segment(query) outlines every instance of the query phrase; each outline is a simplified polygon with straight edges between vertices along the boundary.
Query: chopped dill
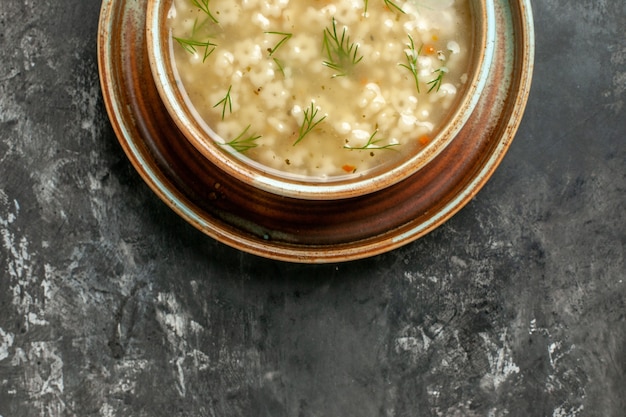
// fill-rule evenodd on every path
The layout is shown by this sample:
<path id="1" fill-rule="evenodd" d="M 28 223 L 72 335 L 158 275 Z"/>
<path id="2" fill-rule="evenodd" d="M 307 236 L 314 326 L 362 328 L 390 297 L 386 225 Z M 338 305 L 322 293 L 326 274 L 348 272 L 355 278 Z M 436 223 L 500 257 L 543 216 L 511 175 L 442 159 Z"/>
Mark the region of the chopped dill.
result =
<path id="1" fill-rule="evenodd" d="M 279 59 L 275 58 L 273 58 L 273 60 L 281 73 L 282 73 L 283 76 L 285 76 L 284 65 Z"/>
<path id="2" fill-rule="evenodd" d="M 390 149 L 395 146 L 399 145 L 399 143 L 392 143 L 384 145 L 376 145 L 385 139 L 374 139 L 379 130 L 375 130 L 371 135 L 368 140 L 366 144 L 360 147 L 353 147 L 348 144 L 342 146 L 346 149 L 353 150 L 381 150 L 386 149 L 386 150 Z"/>
<path id="3" fill-rule="evenodd" d="M 392 1 L 390 0 L 384 0 L 384 2 L 390 10 L 394 9 L 399 12 L 403 14 L 406 14 L 406 12 L 402 10 L 402 8 Z"/>
<path id="4" fill-rule="evenodd" d="M 442 82 L 444 76 L 448 71 L 447 67 L 442 67 L 432 72 L 437 74 L 436 78 L 435 78 L 427 83 L 427 84 L 431 85 L 428 91 L 429 94 L 432 90 L 435 90 L 435 92 L 438 92 L 441 86 Z"/>
<path id="5" fill-rule="evenodd" d="M 196 39 L 196 34 L 199 28 L 197 24 L 198 20 L 196 19 L 193 26 L 191 36 L 190 38 L 185 38 L 173 36 L 173 39 L 178 42 L 183 49 L 192 55 L 198 52 L 197 49 L 198 48 L 204 49 L 202 62 L 205 62 L 206 60 L 216 48 L 217 44 L 211 42 L 210 38 L 206 41 L 201 41 Z M 204 25 L 201 23 L 200 27 Z"/>
<path id="6" fill-rule="evenodd" d="M 191 0 L 191 3 L 202 11 L 215 23 L 219 23 L 218 21 L 212 13 L 209 8 L 209 4 L 210 0 Z"/>
<path id="7" fill-rule="evenodd" d="M 214 51 L 217 44 L 212 43 L 210 40 L 204 41 L 200 41 L 192 39 L 188 39 L 176 37 L 172 37 L 188 52 L 194 55 L 197 51 L 197 47 L 204 48 L 202 61 L 204 62 L 211 54 Z"/>
<path id="8" fill-rule="evenodd" d="M 251 125 L 248 125 L 238 136 L 230 141 L 223 144 L 232 147 L 236 151 L 242 153 L 247 151 L 259 145 L 255 141 L 262 136 L 258 135 L 250 134 L 246 135 Z"/>
<path id="9" fill-rule="evenodd" d="M 322 63 L 337 72 L 332 77 L 343 76 L 348 74 L 354 66 L 362 60 L 363 56 L 358 56 L 358 50 L 359 44 L 350 42 L 349 36 L 346 36 L 346 28 L 344 27 L 340 37 L 337 32 L 335 17 L 332 17 L 332 30 L 325 28 L 323 36 L 323 48 L 326 52 L 327 56 L 327 60 Z"/>
<path id="10" fill-rule="evenodd" d="M 232 85 L 230 85 L 228 90 L 224 98 L 223 98 L 213 106 L 214 108 L 219 106 L 222 105 L 221 119 L 224 120 L 226 109 L 228 107 L 230 113 L 232 113 L 232 100 L 230 95 L 232 87 Z"/>
<path id="11" fill-rule="evenodd" d="M 421 52 L 422 48 L 421 46 L 416 52 L 414 41 L 410 34 L 408 35 L 410 42 L 407 46 L 408 46 L 408 51 L 405 51 L 405 55 L 407 59 L 407 64 L 398 64 L 401 66 L 409 70 L 414 78 L 416 88 L 418 93 L 420 92 L 418 72 L 418 67 L 417 69 L 418 62 L 418 58 Z"/>
<path id="12" fill-rule="evenodd" d="M 293 34 L 285 32 L 272 31 L 268 31 L 263 33 L 266 33 L 264 34 L 278 35 L 282 36 L 282 37 L 273 48 L 268 49 L 269 55 L 270 56 L 272 56 L 280 46 L 288 40 L 293 36 Z"/>
<path id="13" fill-rule="evenodd" d="M 311 102 L 310 107 L 303 111 L 304 115 L 303 123 L 300 127 L 298 137 L 294 143 L 294 147 L 297 144 L 312 130 L 321 122 L 327 117 L 325 115 L 315 121 L 315 118 L 319 110 L 314 104 L 315 103 Z"/>

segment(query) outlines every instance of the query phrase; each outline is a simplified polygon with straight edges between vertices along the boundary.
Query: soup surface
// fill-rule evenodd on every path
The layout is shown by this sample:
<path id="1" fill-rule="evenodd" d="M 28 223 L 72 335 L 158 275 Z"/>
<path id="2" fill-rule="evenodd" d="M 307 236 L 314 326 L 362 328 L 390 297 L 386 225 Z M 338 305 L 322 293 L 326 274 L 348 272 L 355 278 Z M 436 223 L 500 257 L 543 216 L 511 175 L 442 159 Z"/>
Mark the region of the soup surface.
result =
<path id="1" fill-rule="evenodd" d="M 361 174 L 417 152 L 431 141 L 466 83 L 472 37 L 469 0 L 313 0 L 309 1 L 281 0 L 174 0 L 167 17 L 172 36 L 175 70 L 193 107 L 223 149 L 264 168 L 314 179 L 323 179 Z"/>

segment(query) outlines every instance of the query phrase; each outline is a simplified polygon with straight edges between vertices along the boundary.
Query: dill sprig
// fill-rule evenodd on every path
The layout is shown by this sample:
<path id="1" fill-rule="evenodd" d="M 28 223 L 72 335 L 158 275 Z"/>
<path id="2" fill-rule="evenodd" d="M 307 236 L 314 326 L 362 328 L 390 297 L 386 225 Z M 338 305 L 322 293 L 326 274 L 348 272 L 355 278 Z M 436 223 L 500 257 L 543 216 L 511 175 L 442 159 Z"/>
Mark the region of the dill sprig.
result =
<path id="1" fill-rule="evenodd" d="M 285 76 L 284 65 L 278 58 L 273 58 L 273 60 L 281 73 L 282 73 L 283 76 Z"/>
<path id="2" fill-rule="evenodd" d="M 392 1 L 390 0 L 384 0 L 385 5 L 391 10 L 395 9 L 397 11 L 403 14 L 407 14 L 406 13 L 402 8 Z M 368 10 L 368 5 L 369 1 L 365 0 L 364 3 L 364 9 L 363 14 L 366 15 Z"/>
<path id="3" fill-rule="evenodd" d="M 200 41 L 193 39 L 189 39 L 177 37 L 172 37 L 188 52 L 194 55 L 197 51 L 197 47 L 204 49 L 202 62 L 204 62 L 211 54 L 214 51 L 217 44 L 212 43 L 210 39 L 206 41 Z"/>
<path id="4" fill-rule="evenodd" d="M 215 47 L 218 45 L 211 42 L 210 38 L 206 41 L 201 41 L 196 39 L 196 34 L 199 28 L 197 24 L 198 20 L 196 19 L 192 28 L 191 35 L 189 38 L 185 38 L 173 36 L 173 39 L 179 43 L 184 50 L 193 55 L 193 54 L 197 53 L 197 48 L 202 48 L 204 49 L 202 62 L 204 62 L 211 54 L 215 49 Z M 201 23 L 200 27 L 204 25 Z"/>
<path id="5" fill-rule="evenodd" d="M 232 113 L 232 100 L 230 95 L 232 87 L 232 85 L 230 85 L 228 90 L 225 96 L 213 106 L 213 108 L 217 107 L 221 105 L 222 105 L 222 108 L 221 119 L 224 120 L 225 114 L 227 107 L 228 107 L 230 113 Z"/>
<path id="6" fill-rule="evenodd" d="M 310 108 L 303 110 L 304 116 L 303 122 L 300 127 L 298 137 L 294 143 L 294 147 L 297 144 L 312 130 L 321 122 L 326 118 L 326 115 L 316 120 L 315 119 L 319 110 L 314 104 L 315 103 L 311 102 Z"/>
<path id="7" fill-rule="evenodd" d="M 323 47 L 326 51 L 328 59 L 322 64 L 338 72 L 332 77 L 347 75 L 350 72 L 351 68 L 361 61 L 363 56 L 358 57 L 358 49 L 359 45 L 356 43 L 350 43 L 350 38 L 346 34 L 345 26 L 340 37 L 337 32 L 335 17 L 332 17 L 332 31 L 328 28 L 325 29 L 323 39 Z"/>
<path id="8" fill-rule="evenodd" d="M 414 41 L 410 34 L 408 35 L 410 42 L 407 46 L 409 51 L 405 51 L 405 55 L 407 59 L 407 64 L 398 64 L 401 66 L 409 70 L 414 78 L 416 88 L 418 93 L 420 92 L 418 72 L 418 67 L 417 69 L 418 62 L 418 58 L 421 52 L 423 45 L 416 51 Z"/>
<path id="9" fill-rule="evenodd" d="M 348 144 L 344 145 L 343 148 L 351 150 L 377 150 L 390 149 L 394 146 L 400 145 L 398 143 L 392 143 L 384 145 L 376 145 L 385 139 L 374 139 L 379 130 L 375 130 L 371 135 L 365 145 L 358 147 L 353 147 Z"/>
<path id="10" fill-rule="evenodd" d="M 403 14 L 406 14 L 406 12 L 402 10 L 402 8 L 392 1 L 390 0 L 384 0 L 384 2 L 390 10 L 394 9 L 399 12 Z M 366 1 L 366 5 L 367 7 L 367 3 Z"/>
<path id="11" fill-rule="evenodd" d="M 294 35 L 292 33 L 276 31 L 266 31 L 265 34 L 276 35 L 281 36 L 280 40 L 271 48 L 268 48 L 269 57 L 272 57 L 273 60 L 281 73 L 285 76 L 284 68 L 284 64 L 277 58 L 272 56 L 278 49 L 280 47 Z"/>
<path id="12" fill-rule="evenodd" d="M 219 23 L 217 19 L 215 17 L 211 12 L 209 8 L 209 4 L 210 0 L 191 0 L 191 3 L 202 11 L 215 23 Z"/>
<path id="13" fill-rule="evenodd" d="M 276 43 L 276 44 L 273 48 L 269 48 L 268 50 L 270 58 L 274 53 L 275 53 L 277 49 L 293 36 L 293 34 L 285 32 L 273 31 L 266 31 L 265 34 L 275 35 L 279 35 L 283 37 Z"/>
<path id="14" fill-rule="evenodd" d="M 248 150 L 258 146 L 255 140 L 260 139 L 261 135 L 247 134 L 250 127 L 249 124 L 238 136 L 230 141 L 223 144 L 232 147 L 236 151 L 242 153 L 248 151 Z"/>
<path id="15" fill-rule="evenodd" d="M 441 86 L 442 82 L 444 76 L 448 71 L 447 67 L 442 67 L 438 69 L 433 71 L 433 73 L 437 73 L 437 77 L 427 83 L 427 84 L 431 85 L 428 91 L 429 94 L 432 90 L 435 90 L 435 92 L 438 92 Z"/>

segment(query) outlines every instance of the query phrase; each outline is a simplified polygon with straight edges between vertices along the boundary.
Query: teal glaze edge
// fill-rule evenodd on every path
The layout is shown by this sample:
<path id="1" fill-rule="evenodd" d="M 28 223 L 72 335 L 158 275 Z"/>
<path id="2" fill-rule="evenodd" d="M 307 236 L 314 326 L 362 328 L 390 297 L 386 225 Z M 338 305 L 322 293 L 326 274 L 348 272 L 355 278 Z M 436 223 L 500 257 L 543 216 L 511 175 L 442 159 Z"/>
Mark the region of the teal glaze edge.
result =
<path id="1" fill-rule="evenodd" d="M 479 83 L 476 90 L 482 92 L 486 86 L 495 53 L 496 39 L 496 26 L 495 5 L 494 0 L 487 0 L 487 30 L 485 54 L 485 62 L 481 70 L 479 78 Z M 479 94 L 473 94 L 470 106 L 474 110 L 478 102 L 481 98 Z M 466 118 L 470 118 L 469 114 Z"/>

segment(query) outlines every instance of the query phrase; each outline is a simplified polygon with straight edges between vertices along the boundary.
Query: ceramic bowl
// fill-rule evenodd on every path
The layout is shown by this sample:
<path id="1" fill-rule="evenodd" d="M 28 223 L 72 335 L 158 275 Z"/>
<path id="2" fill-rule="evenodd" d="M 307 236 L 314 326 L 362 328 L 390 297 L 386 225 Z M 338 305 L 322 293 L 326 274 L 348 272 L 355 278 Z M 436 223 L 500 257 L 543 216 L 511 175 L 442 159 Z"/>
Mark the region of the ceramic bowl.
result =
<path id="1" fill-rule="evenodd" d="M 493 0 L 469 0 L 472 14 L 473 46 L 470 59 L 470 67 L 466 84 L 437 134 L 425 147 L 394 164 L 386 166 L 382 169 L 374 169 L 360 175 L 349 175 L 324 179 L 298 177 L 262 166 L 239 157 L 233 152 L 228 152 L 216 140 L 215 135 L 197 115 L 180 85 L 172 59 L 174 42 L 166 21 L 174 0 L 152 0 L 147 2 L 146 21 L 146 34 L 147 54 L 157 91 L 167 111 L 186 139 L 208 160 L 231 177 L 264 191 L 280 196 L 309 200 L 336 200 L 371 194 L 407 179 L 423 168 L 451 143 L 470 117 L 480 97 L 488 77 L 494 53 L 495 23 Z"/>
<path id="2" fill-rule="evenodd" d="M 103 100 L 114 132 L 129 161 L 148 187 L 171 209 L 198 230 L 224 244 L 266 258 L 299 263 L 332 263 L 356 260 L 388 252 L 415 241 L 441 226 L 467 205 L 488 182 L 506 156 L 520 125 L 531 89 L 533 75 L 535 43 L 531 0 L 493 0 L 495 25 L 487 26 L 497 34 L 488 78 L 471 116 L 449 144 L 424 167 L 406 180 L 373 193 L 349 199 L 311 200 L 284 197 L 239 180 L 214 164 L 193 145 L 174 122 L 165 106 L 152 75 L 146 44 L 147 12 L 154 0 L 103 0 L 98 31 L 98 65 Z"/>

